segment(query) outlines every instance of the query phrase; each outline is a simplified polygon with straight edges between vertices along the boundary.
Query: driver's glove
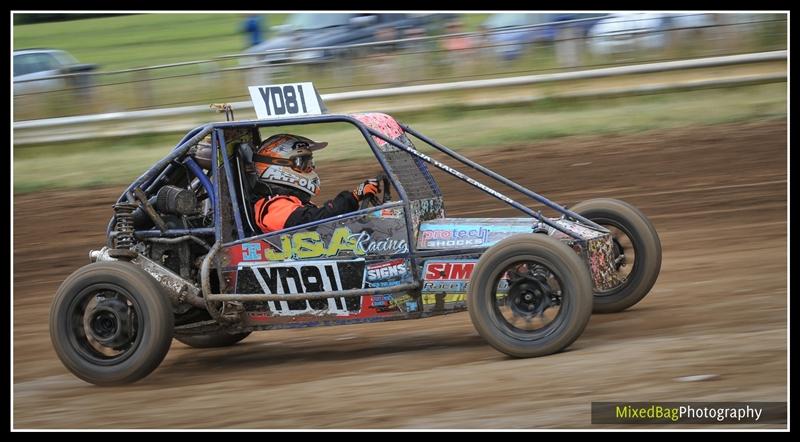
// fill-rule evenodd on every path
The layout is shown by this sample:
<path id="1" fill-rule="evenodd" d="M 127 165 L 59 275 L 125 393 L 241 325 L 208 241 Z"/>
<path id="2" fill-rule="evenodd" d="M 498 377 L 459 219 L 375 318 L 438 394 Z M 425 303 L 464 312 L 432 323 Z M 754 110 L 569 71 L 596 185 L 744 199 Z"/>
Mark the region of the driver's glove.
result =
<path id="1" fill-rule="evenodd" d="M 377 195 L 379 191 L 378 181 L 375 179 L 370 179 L 363 182 L 353 191 L 353 195 L 357 201 L 361 201 L 368 198 L 373 197 Z"/>

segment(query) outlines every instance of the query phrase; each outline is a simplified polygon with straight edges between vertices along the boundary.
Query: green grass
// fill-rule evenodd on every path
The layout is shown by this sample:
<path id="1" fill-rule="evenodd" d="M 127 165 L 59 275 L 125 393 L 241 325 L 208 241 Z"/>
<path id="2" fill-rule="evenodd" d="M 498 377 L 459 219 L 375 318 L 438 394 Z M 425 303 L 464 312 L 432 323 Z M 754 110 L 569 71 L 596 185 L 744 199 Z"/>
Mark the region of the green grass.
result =
<path id="1" fill-rule="evenodd" d="M 537 140 L 574 135 L 597 135 L 617 133 L 629 133 L 693 125 L 707 125 L 757 119 L 787 118 L 786 83 L 726 88 L 607 99 L 556 101 L 523 106 L 481 109 L 448 108 L 410 114 L 394 114 L 398 119 L 446 145 L 459 149 L 488 148 L 527 143 Z M 59 143 L 55 148 L 51 145 L 37 145 L 14 148 L 14 192 L 27 192 L 45 189 L 127 184 L 170 151 L 184 134 L 130 137 L 118 140 L 99 140 L 87 142 Z M 322 171 L 333 160 L 365 158 L 371 154 L 364 140 L 352 126 L 345 124 L 329 124 L 302 127 L 282 127 L 271 129 L 269 133 L 296 132 L 314 139 L 329 141 L 330 147 L 317 154 L 317 162 Z"/>
<path id="2" fill-rule="evenodd" d="M 190 14 L 186 13 L 153 13 L 124 16 L 18 26 L 14 27 L 14 49 L 43 47 L 63 49 L 71 53 L 81 62 L 98 64 L 103 71 L 205 59 L 221 55 L 239 52 L 249 46 L 246 36 L 240 29 L 244 15 L 237 13 Z M 267 14 L 270 27 L 282 23 L 285 19 L 286 14 Z"/>
<path id="3" fill-rule="evenodd" d="M 123 16 L 14 26 L 14 50 L 38 47 L 63 49 L 74 55 L 80 62 L 98 64 L 103 71 L 205 59 L 239 52 L 250 46 L 246 36 L 240 29 L 245 13 L 151 13 Z M 475 30 L 489 14 L 463 14 L 464 30 Z M 289 14 L 281 13 L 269 13 L 264 22 L 271 28 L 284 22 Z"/>

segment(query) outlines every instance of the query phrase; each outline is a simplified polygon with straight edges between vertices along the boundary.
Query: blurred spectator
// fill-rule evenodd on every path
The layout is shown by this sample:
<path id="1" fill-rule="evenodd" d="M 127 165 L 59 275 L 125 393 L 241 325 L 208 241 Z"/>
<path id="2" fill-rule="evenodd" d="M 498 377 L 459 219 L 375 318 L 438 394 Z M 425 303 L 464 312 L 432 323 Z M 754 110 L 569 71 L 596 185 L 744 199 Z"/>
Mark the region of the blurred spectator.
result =
<path id="1" fill-rule="evenodd" d="M 271 83 L 276 73 L 274 67 L 268 66 L 259 66 L 255 59 L 249 58 L 245 58 L 247 63 L 252 63 L 251 67 L 245 71 L 246 84 L 251 85 L 261 85 Z M 267 35 L 270 28 L 262 29 L 262 21 L 264 17 L 254 14 L 246 16 L 242 24 L 241 31 L 248 35 L 246 47 L 251 47 L 262 42 L 262 32 Z"/>
<path id="2" fill-rule="evenodd" d="M 458 19 L 458 14 L 446 13 L 435 13 L 436 19 L 428 21 L 426 25 L 426 35 L 439 35 L 447 33 L 447 25 L 452 21 Z"/>
<path id="3" fill-rule="evenodd" d="M 474 57 L 473 51 L 474 43 L 469 35 L 459 35 L 444 38 L 441 44 L 443 49 L 447 51 L 445 57 L 448 67 L 459 72 L 467 71 L 471 71 Z M 456 18 L 448 23 L 446 27 L 446 34 L 459 34 L 464 32 L 462 20 Z"/>
<path id="4" fill-rule="evenodd" d="M 261 22 L 262 18 L 258 15 L 248 15 L 245 19 L 242 26 L 242 30 L 248 35 L 248 43 L 246 47 L 250 47 L 261 43 L 262 39 L 262 33 Z"/>
<path id="5" fill-rule="evenodd" d="M 369 57 L 373 60 L 373 66 L 378 82 L 383 83 L 389 83 L 393 84 L 397 80 L 396 69 L 394 65 L 394 43 L 386 43 L 377 45 L 373 47 L 373 57 Z M 376 41 L 383 42 L 389 42 L 398 38 L 396 30 L 393 28 L 387 27 L 376 30 Z"/>
<path id="6" fill-rule="evenodd" d="M 563 24 L 558 26 L 555 43 L 556 58 L 560 67 L 572 68 L 581 65 L 580 59 L 581 45 L 583 41 L 581 28 L 577 25 L 571 24 Z"/>
<path id="7" fill-rule="evenodd" d="M 426 78 L 426 73 L 430 60 L 431 54 L 435 54 L 435 41 L 430 40 L 419 40 L 407 42 L 402 46 L 403 54 L 401 54 L 403 78 L 400 79 L 402 84 Z M 427 36 L 427 32 L 425 27 L 420 26 L 407 29 L 404 34 L 404 38 L 412 39 L 417 38 L 422 38 Z"/>
<path id="8" fill-rule="evenodd" d="M 472 46 L 469 36 L 456 36 L 444 38 L 443 47 L 449 51 L 458 51 L 470 49 Z M 456 34 L 464 32 L 463 29 L 463 24 L 460 19 L 455 19 L 448 24 L 446 28 L 446 34 Z"/>
<path id="9" fill-rule="evenodd" d="M 474 44 L 477 53 L 476 56 L 481 60 L 492 60 L 495 55 L 496 50 L 496 46 L 493 41 L 492 29 L 484 22 L 479 25 L 475 33 Z"/>
<path id="10" fill-rule="evenodd" d="M 538 26 L 549 21 L 551 14 L 499 13 L 490 15 L 480 26 L 485 31 L 482 35 L 486 46 L 496 55 L 508 62 L 518 59 L 526 53 L 532 50 L 532 43 L 542 41 L 552 41 L 555 37 L 555 29 L 550 27 Z"/>
<path id="11" fill-rule="evenodd" d="M 666 40 L 664 22 L 664 14 L 656 13 L 620 13 L 608 17 L 600 21 L 589 30 L 589 49 L 597 56 L 610 56 L 618 61 L 634 59 L 638 56 L 644 56 L 657 55 L 663 50 Z"/>

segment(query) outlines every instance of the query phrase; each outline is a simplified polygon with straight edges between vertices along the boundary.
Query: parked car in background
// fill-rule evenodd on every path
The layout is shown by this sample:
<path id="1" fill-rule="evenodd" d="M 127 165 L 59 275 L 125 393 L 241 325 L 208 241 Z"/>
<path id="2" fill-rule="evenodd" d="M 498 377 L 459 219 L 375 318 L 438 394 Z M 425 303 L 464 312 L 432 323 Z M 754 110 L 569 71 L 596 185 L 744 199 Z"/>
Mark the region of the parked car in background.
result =
<path id="1" fill-rule="evenodd" d="M 84 75 L 56 78 L 49 78 L 58 75 L 78 73 L 83 74 L 97 70 L 97 65 L 80 63 L 71 55 L 65 51 L 52 49 L 28 49 L 13 51 L 13 67 L 14 95 L 37 92 L 44 92 L 75 87 L 90 86 L 90 76 Z"/>
<path id="2" fill-rule="evenodd" d="M 642 13 L 627 13 L 623 14 L 616 14 L 597 23 L 589 32 L 588 46 L 594 55 L 607 55 L 639 50 L 659 50 L 665 47 L 669 39 L 668 31 L 676 30 L 699 29 L 713 24 L 713 17 L 709 14 L 688 13 L 676 14 Z"/>
<path id="3" fill-rule="evenodd" d="M 403 38 L 412 30 L 428 27 L 436 14 L 408 14 L 398 13 L 376 14 L 336 13 L 300 13 L 291 15 L 285 24 L 273 27 L 274 36 L 263 43 L 248 48 L 244 53 L 259 53 L 269 51 L 276 52 L 252 58 L 247 62 L 269 63 L 292 62 L 323 62 L 345 54 L 344 50 L 318 50 L 313 48 L 348 45 Z M 290 52 L 283 51 L 308 48 L 308 51 Z"/>
<path id="4" fill-rule="evenodd" d="M 559 30 L 567 24 L 561 22 L 581 19 L 585 21 L 577 22 L 570 24 L 578 29 L 577 36 L 585 36 L 590 27 L 609 14 L 568 14 L 546 13 L 498 13 L 492 15 L 482 23 L 481 28 L 486 35 L 487 44 L 502 58 L 506 60 L 512 60 L 517 58 L 528 48 L 531 43 L 553 41 L 557 38 Z"/>

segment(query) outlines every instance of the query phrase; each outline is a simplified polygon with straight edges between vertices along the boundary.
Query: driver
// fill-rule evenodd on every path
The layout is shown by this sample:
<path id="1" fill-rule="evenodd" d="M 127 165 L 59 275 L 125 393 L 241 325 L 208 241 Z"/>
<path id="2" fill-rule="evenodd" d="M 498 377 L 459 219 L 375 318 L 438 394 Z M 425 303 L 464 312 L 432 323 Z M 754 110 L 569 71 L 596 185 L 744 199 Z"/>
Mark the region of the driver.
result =
<path id="1" fill-rule="evenodd" d="M 358 209 L 359 203 L 364 200 L 375 196 L 379 193 L 378 181 L 374 179 L 365 180 L 354 191 L 342 191 L 336 197 L 319 207 L 310 202 L 310 198 L 320 194 L 320 180 L 315 170 L 313 152 L 327 146 L 327 142 L 316 142 L 304 137 L 286 134 L 280 134 L 272 136 L 263 142 L 253 156 L 253 161 L 258 177 L 253 192 L 257 200 L 254 206 L 254 214 L 256 223 L 263 233 L 267 233 L 350 212 Z"/>

